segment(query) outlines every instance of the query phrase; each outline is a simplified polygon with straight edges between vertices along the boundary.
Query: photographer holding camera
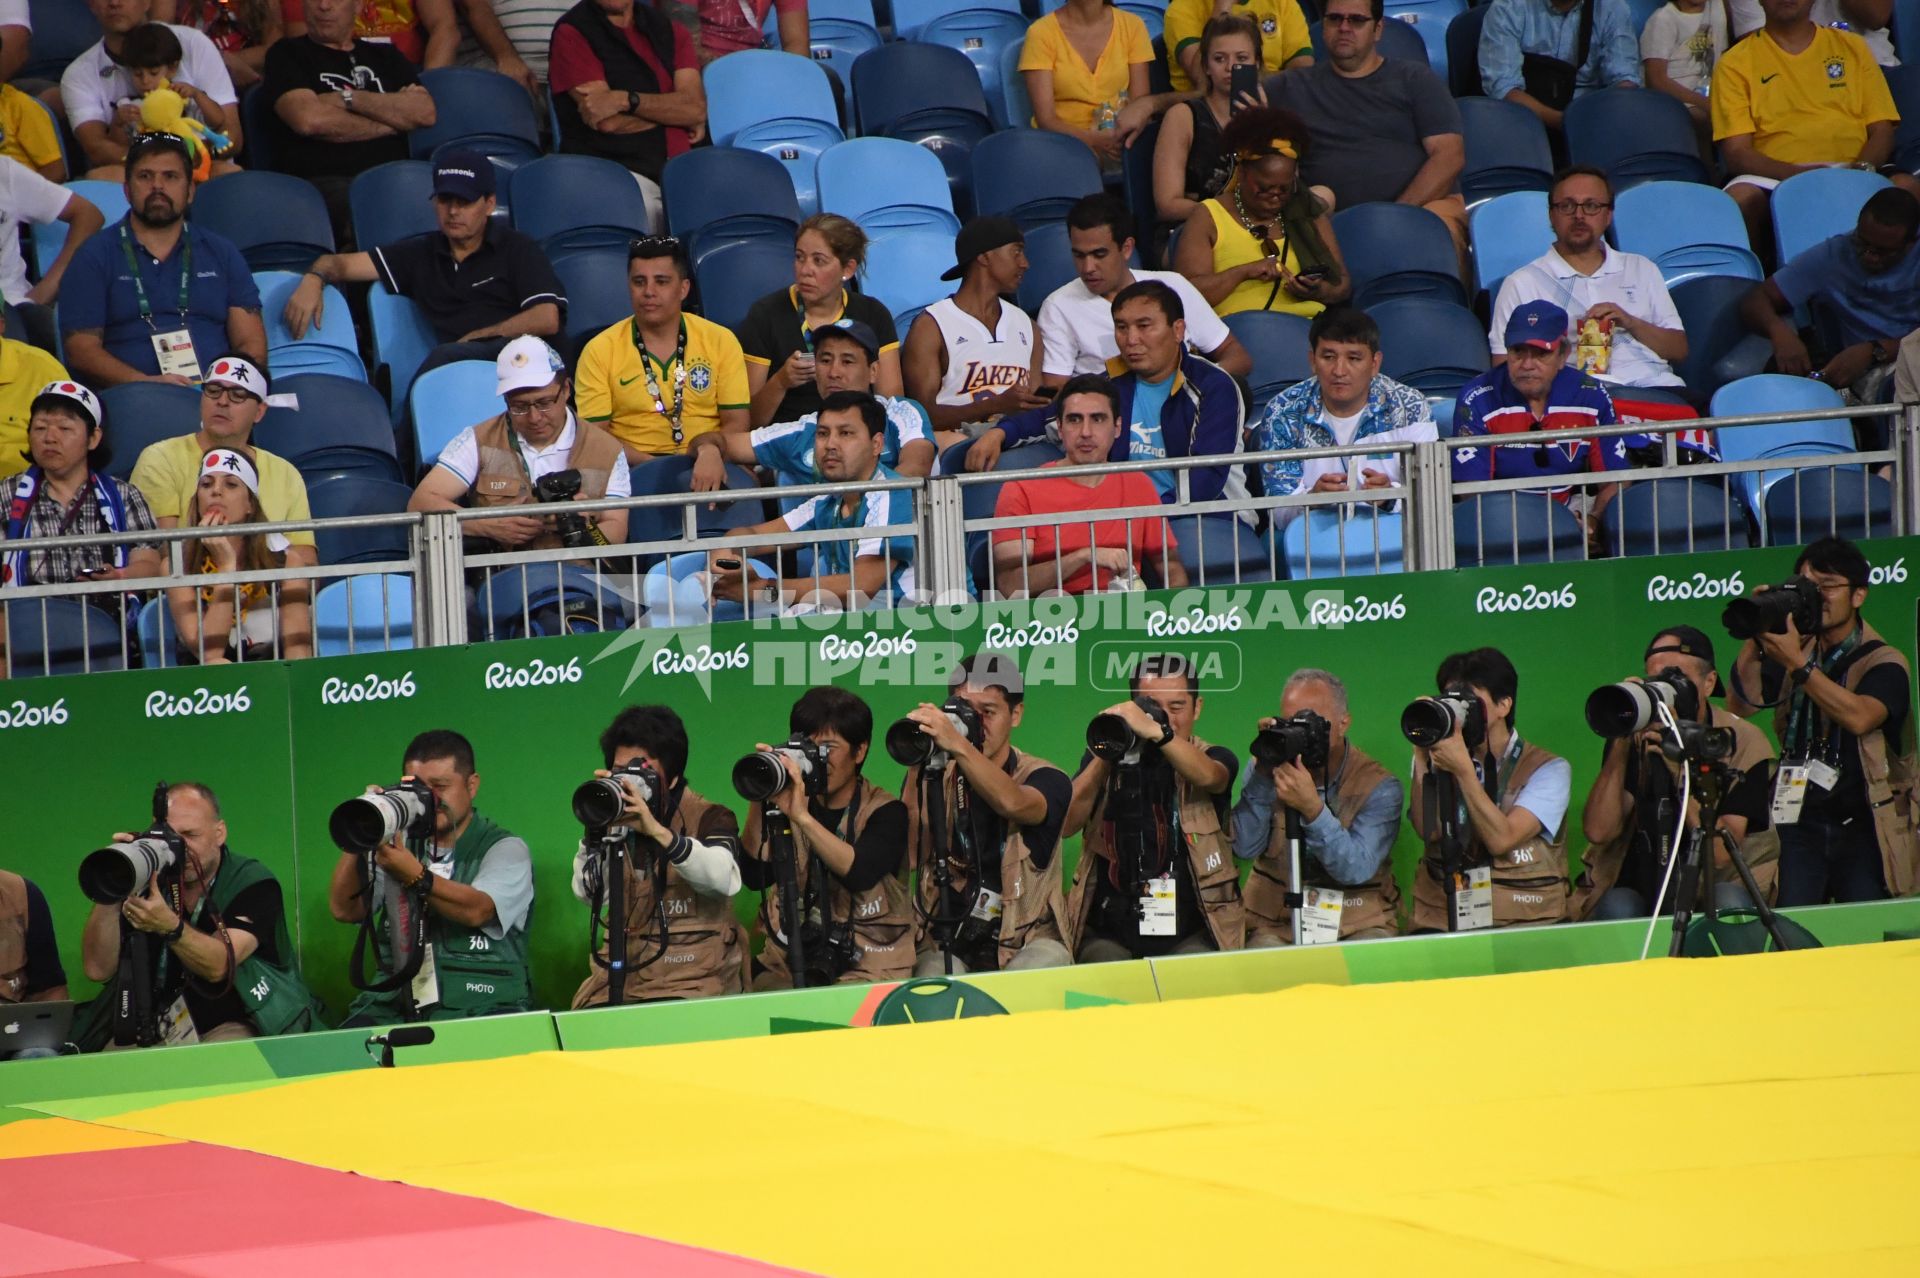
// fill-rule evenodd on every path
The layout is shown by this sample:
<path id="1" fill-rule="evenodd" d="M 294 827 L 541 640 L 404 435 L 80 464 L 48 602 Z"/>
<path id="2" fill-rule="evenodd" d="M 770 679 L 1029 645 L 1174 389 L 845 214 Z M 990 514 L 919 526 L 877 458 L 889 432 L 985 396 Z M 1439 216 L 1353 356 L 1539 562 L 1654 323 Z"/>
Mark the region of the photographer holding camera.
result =
<path id="1" fill-rule="evenodd" d="M 909 842 L 918 872 L 917 977 L 953 972 L 1066 967 L 1073 959 L 1058 854 L 1061 833 L 1072 799 L 1072 784 L 1064 772 L 1039 757 L 1013 750 L 1010 738 L 1024 714 L 1024 682 L 1012 656 L 985 649 L 965 659 L 953 675 L 946 704 L 922 703 L 888 733 L 889 754 L 908 766 L 902 789 L 909 816 Z"/>
<path id="2" fill-rule="evenodd" d="M 334 919 L 372 932 L 379 977 L 352 1002 L 341 1027 L 393 1024 L 401 1021 L 453 1019 L 530 1010 L 531 1004 L 527 927 L 535 893 L 528 844 L 476 811 L 474 804 L 480 784 L 471 743 L 457 731 L 433 730 L 418 734 L 403 752 L 403 785 L 393 788 L 369 787 L 368 797 L 340 805 L 329 829 L 342 851 L 329 885 L 329 906 Z M 415 958 L 395 947 L 393 931 L 417 919 L 414 941 L 424 945 Z M 355 943 L 356 985 L 361 948 Z"/>
<path id="3" fill-rule="evenodd" d="M 1108 708 L 1088 726 L 1089 749 L 1076 776 L 1062 836 L 1084 831 L 1083 851 L 1066 906 L 1070 934 L 1078 938 L 1077 962 L 1104 962 L 1242 948 L 1246 923 L 1226 823 L 1237 760 L 1231 751 L 1196 738 L 1192 729 L 1203 708 L 1197 669 L 1176 653 L 1143 655 L 1129 683 L 1134 698 Z"/>
<path id="4" fill-rule="evenodd" d="M 761 806 L 753 805 L 745 822 L 741 866 L 747 887 L 766 892 L 763 914 L 768 938 L 756 964 L 755 990 L 787 988 L 799 984 L 786 959 L 788 918 L 800 917 L 807 985 L 900 980 L 910 976 L 915 959 L 912 938 L 914 916 L 905 867 L 908 827 L 907 809 L 894 795 L 862 777 L 874 729 L 871 709 L 859 696 L 835 686 L 811 688 L 794 703 L 790 716 L 791 739 L 812 741 L 826 772 L 810 793 L 800 763 L 791 752 L 777 752 L 788 781 L 771 799 L 792 826 L 797 890 L 803 907 L 789 911 L 778 868 L 769 862 Z"/>
<path id="5" fill-rule="evenodd" d="M 1731 676 L 1730 708 L 1742 717 L 1770 708 L 1782 752 L 1770 811 L 1781 845 L 1778 905 L 1791 906 L 1876 899 L 1913 894 L 1920 865 L 1910 671 L 1906 659 L 1865 621 L 1860 612 L 1868 593 L 1871 569 L 1864 555 L 1849 541 L 1827 536 L 1807 546 L 1795 562 L 1795 579 L 1731 604 L 1722 618 L 1733 638 L 1744 640 Z"/>
<path id="6" fill-rule="evenodd" d="M 506 403 L 503 414 L 463 430 L 447 443 L 407 504 L 410 511 L 444 511 L 468 507 L 518 507 L 532 504 L 628 497 L 631 493 L 629 465 L 619 442 L 603 426 L 579 420 L 571 409 L 572 383 L 558 354 L 537 336 L 521 336 L 508 343 L 496 358 L 497 391 Z M 462 534 L 496 543 L 499 550 L 618 544 L 626 539 L 628 511 L 614 510 L 591 514 L 542 517 L 522 513 L 463 523 Z"/>
<path id="7" fill-rule="evenodd" d="M 1487 646 L 1447 657 L 1436 672 L 1437 697 L 1423 698 L 1408 706 L 1401 727 L 1415 748 L 1410 819 L 1426 846 L 1414 879 L 1413 932 L 1562 922 L 1567 914 L 1566 818 L 1572 771 L 1567 761 L 1521 738 L 1516 729 L 1518 671 L 1501 651 Z M 1458 791 L 1455 811 L 1443 811 L 1447 791 Z M 1447 782 L 1436 787 L 1431 772 Z"/>
<path id="8" fill-rule="evenodd" d="M 624 919 L 606 921 L 623 929 L 626 967 L 618 1001 L 625 1003 L 706 997 L 744 992 L 744 932 L 733 913 L 733 899 L 743 883 L 738 865 L 738 823 L 733 812 L 691 790 L 684 779 L 690 744 L 683 721 L 673 710 L 663 705 L 634 705 L 621 710 L 598 739 L 606 769 L 595 776 L 616 780 L 626 797 L 617 825 L 629 831 L 623 887 Z M 600 852 L 585 841 L 575 858 L 572 891 L 598 914 L 608 891 Z M 574 1009 L 614 1002 L 608 945 L 594 946 L 590 971 L 572 1000 Z"/>
<path id="9" fill-rule="evenodd" d="M 1589 724 L 1606 737 L 1601 767 L 1583 807 L 1583 829 L 1589 845 L 1569 909 L 1574 919 L 1643 919 L 1651 913 L 1672 856 L 1681 763 L 1662 748 L 1674 748 L 1673 734 L 1651 711 L 1654 696 L 1664 699 L 1678 722 L 1731 732 L 1732 749 L 1725 761 L 1739 776 L 1719 807 L 1717 825 L 1733 838 L 1764 896 L 1771 897 L 1779 860 L 1779 840 L 1768 820 L 1773 751 L 1762 731 L 1709 701 L 1722 693 L 1710 638 L 1692 626 L 1674 626 L 1657 633 L 1643 655 L 1645 678 L 1596 690 L 1588 704 Z M 1701 896 L 1711 889 L 1717 911 L 1751 908 L 1752 902 L 1723 843 L 1714 841 L 1712 878 L 1701 877 Z M 1701 811 L 1697 792 L 1690 801 L 1685 828 L 1698 829 Z M 1663 912 L 1672 913 L 1679 879 L 1666 894 Z M 1596 712 L 1614 711 L 1614 721 L 1606 724 Z"/>
<path id="10" fill-rule="evenodd" d="M 1292 888 L 1286 814 L 1297 813 L 1302 828 L 1302 892 L 1313 892 L 1312 908 L 1302 921 L 1303 939 L 1310 943 L 1398 936 L 1400 897 L 1390 855 L 1402 819 L 1403 789 L 1398 779 L 1347 739 L 1351 721 L 1345 683 L 1329 671 L 1310 668 L 1294 671 L 1283 688 L 1279 719 L 1262 719 L 1233 813 L 1234 856 L 1255 862 L 1244 889 L 1250 949 L 1293 943 L 1293 916 L 1285 898 Z"/>
<path id="11" fill-rule="evenodd" d="M 90 854 L 80 865 L 80 886 L 94 903 L 82 936 L 82 967 L 88 979 L 107 986 L 92 1004 L 86 1026 L 75 1026 L 75 1041 L 90 1050 L 104 1045 L 109 1037 L 120 1047 L 226 1041 L 320 1029 L 319 1007 L 297 973 L 280 883 L 264 865 L 231 851 L 216 794 L 205 784 L 182 781 L 157 793 L 155 821 L 143 834 L 115 833 L 112 846 Z"/>

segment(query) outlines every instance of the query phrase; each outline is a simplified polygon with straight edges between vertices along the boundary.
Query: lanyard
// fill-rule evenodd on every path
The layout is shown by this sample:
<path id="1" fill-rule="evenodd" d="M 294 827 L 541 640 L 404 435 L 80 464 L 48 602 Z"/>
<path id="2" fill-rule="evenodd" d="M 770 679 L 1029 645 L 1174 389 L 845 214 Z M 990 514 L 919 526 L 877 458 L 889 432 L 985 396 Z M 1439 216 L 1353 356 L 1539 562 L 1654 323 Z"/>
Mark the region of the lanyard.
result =
<path id="1" fill-rule="evenodd" d="M 684 316 L 680 322 L 676 347 L 671 363 L 673 367 L 674 400 L 670 411 L 665 401 L 660 383 L 654 372 L 654 361 L 643 340 L 636 320 L 633 324 L 632 337 L 642 363 L 646 390 L 653 400 L 655 412 L 666 420 L 671 432 L 672 442 L 677 448 L 683 445 L 685 438 L 682 422 L 684 407 L 684 390 L 687 377 L 686 358 L 687 326 Z"/>
<path id="2" fill-rule="evenodd" d="M 1483 786 L 1488 779 L 1495 780 L 1495 785 L 1488 790 L 1489 797 L 1498 805 L 1507 788 L 1524 747 L 1520 736 L 1516 732 L 1511 735 L 1509 744 L 1491 778 L 1482 773 Z M 1466 801 L 1462 795 L 1459 804 L 1459 821 L 1464 829 L 1469 819 Z"/>
<path id="3" fill-rule="evenodd" d="M 120 229 L 120 238 L 138 301 L 140 316 L 157 333 L 152 309 L 133 247 L 133 240 L 127 225 L 123 222 Z M 191 236 L 183 229 L 181 245 L 182 258 L 179 284 L 178 311 L 183 328 L 187 322 L 191 278 Z"/>
<path id="4" fill-rule="evenodd" d="M 1805 759 L 1813 746 L 1814 719 L 1821 718 L 1803 687 L 1793 692 L 1787 730 L 1782 742 L 1784 756 L 1791 759 Z M 1855 652 L 1861 642 L 1862 630 L 1857 626 L 1849 636 L 1819 660 L 1819 669 L 1830 677 L 1835 669 Z M 1830 735 L 1831 725 L 1825 724 L 1819 740 L 1824 745 Z"/>
<path id="5" fill-rule="evenodd" d="M 801 345 L 804 352 L 809 355 L 814 354 L 814 347 L 811 328 L 807 318 L 805 305 L 799 299 L 796 287 L 791 290 L 795 311 L 800 333 Z M 848 299 L 846 291 L 843 287 L 840 305 L 840 318 L 845 316 Z"/>

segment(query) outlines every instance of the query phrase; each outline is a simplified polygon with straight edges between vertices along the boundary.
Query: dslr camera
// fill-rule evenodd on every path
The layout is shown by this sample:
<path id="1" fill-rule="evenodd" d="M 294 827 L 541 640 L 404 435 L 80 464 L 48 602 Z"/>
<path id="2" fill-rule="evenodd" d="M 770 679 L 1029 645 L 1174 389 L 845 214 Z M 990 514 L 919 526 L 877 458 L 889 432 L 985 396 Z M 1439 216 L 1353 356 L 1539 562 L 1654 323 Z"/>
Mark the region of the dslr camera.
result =
<path id="1" fill-rule="evenodd" d="M 1701 714 L 1696 686 L 1676 667 L 1667 667 L 1645 681 L 1629 680 L 1597 688 L 1586 701 L 1585 715 L 1591 731 L 1604 738 L 1622 738 L 1662 725 L 1656 705 L 1664 705 L 1676 721 L 1695 721 Z"/>
<path id="2" fill-rule="evenodd" d="M 884 742 L 886 751 L 895 762 L 907 767 L 928 765 L 936 751 L 933 741 L 920 724 L 907 717 L 893 723 L 886 732 Z M 978 750 L 984 744 L 984 723 L 970 703 L 957 696 L 948 699 L 941 707 L 956 731 Z"/>
<path id="3" fill-rule="evenodd" d="M 1311 771 L 1325 768 L 1330 758 L 1330 723 L 1312 710 L 1303 710 L 1292 716 L 1260 728 L 1249 749 L 1252 758 L 1265 768 L 1271 769 L 1285 763 L 1295 763 Z"/>
<path id="4" fill-rule="evenodd" d="M 582 480 L 578 470 L 571 468 L 543 475 L 534 484 L 536 500 L 543 504 L 572 502 L 582 490 Z M 563 546 L 570 548 L 583 548 L 606 544 L 593 525 L 583 516 L 577 513 L 562 512 L 554 516 L 555 530 Z"/>
<path id="5" fill-rule="evenodd" d="M 809 986 L 831 985 L 858 962 L 860 954 L 851 919 L 840 921 L 825 918 L 819 905 L 808 909 L 801 927 L 801 937 L 806 965 L 805 983 Z"/>
<path id="6" fill-rule="evenodd" d="M 115 843 L 87 854 L 80 864 L 78 876 L 80 889 L 94 903 L 104 905 L 118 904 L 133 896 L 145 894 L 155 879 L 178 872 L 185 863 L 187 852 L 184 842 L 164 821 L 156 821 L 144 832 L 128 842 Z"/>
<path id="7" fill-rule="evenodd" d="M 1139 763 L 1147 752 L 1158 753 L 1158 741 L 1141 738 L 1121 716 L 1111 713 L 1101 713 L 1091 720 L 1086 731 L 1087 747 L 1092 754 L 1112 764 L 1131 765 Z M 1159 727 L 1163 736 L 1172 730 L 1166 711 L 1156 702 L 1147 697 L 1134 697 L 1134 704 L 1147 713 Z"/>
<path id="8" fill-rule="evenodd" d="M 790 778 L 782 760 L 791 758 L 799 767 L 805 795 L 812 797 L 825 793 L 827 778 L 827 757 L 821 746 L 808 737 L 796 734 L 781 745 L 745 756 L 732 768 L 732 782 L 737 794 L 750 802 L 767 803 L 788 786 Z"/>
<path id="9" fill-rule="evenodd" d="M 666 807 L 666 788 L 657 770 L 644 759 L 635 759 L 622 766 L 611 769 L 612 776 L 591 778 L 575 789 L 571 803 L 573 814 L 582 825 L 593 830 L 605 830 L 616 824 L 625 812 L 627 799 L 626 782 L 639 792 L 643 803 L 656 820 L 664 824 L 668 818 Z"/>
<path id="10" fill-rule="evenodd" d="M 329 831 L 335 845 L 348 852 L 364 855 L 387 843 L 402 839 L 423 840 L 431 837 L 436 806 L 431 790 L 421 781 L 404 781 L 375 793 L 357 796 L 338 805 L 330 816 Z"/>
<path id="11" fill-rule="evenodd" d="M 1732 638 L 1742 641 L 1753 639 L 1764 633 L 1785 634 L 1789 618 L 1800 635 L 1809 636 L 1819 633 L 1823 611 L 1823 599 L 1820 587 L 1806 577 L 1796 577 L 1748 598 L 1736 599 L 1728 603 L 1722 614 L 1722 624 Z"/>
<path id="12" fill-rule="evenodd" d="M 1477 749 L 1485 742 L 1488 727 L 1483 703 L 1466 685 L 1454 685 L 1438 695 L 1420 698 L 1406 706 L 1401 718 L 1401 729 L 1406 739 L 1415 746 L 1429 749 L 1458 730 L 1468 749 Z"/>

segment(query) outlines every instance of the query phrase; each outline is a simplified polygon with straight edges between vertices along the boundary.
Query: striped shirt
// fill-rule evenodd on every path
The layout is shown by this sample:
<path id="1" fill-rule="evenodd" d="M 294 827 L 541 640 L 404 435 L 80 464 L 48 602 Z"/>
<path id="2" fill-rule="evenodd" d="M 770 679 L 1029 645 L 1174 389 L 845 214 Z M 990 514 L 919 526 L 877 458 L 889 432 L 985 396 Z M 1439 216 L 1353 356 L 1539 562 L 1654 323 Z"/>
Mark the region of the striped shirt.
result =
<path id="1" fill-rule="evenodd" d="M 911 526 L 915 523 L 911 490 L 902 489 L 866 492 L 849 515 L 843 508 L 840 497 L 819 496 L 798 506 L 783 517 L 787 529 L 794 532 L 886 527 L 892 525 Z M 894 589 L 905 594 L 913 590 L 914 538 L 910 535 L 824 541 L 815 548 L 815 571 L 820 577 L 851 573 L 856 558 L 884 556 L 892 562 L 890 576 Z M 872 477 L 876 481 L 899 479 L 898 473 L 878 464 Z"/>
<path id="2" fill-rule="evenodd" d="M 1518 435 L 1616 425 L 1617 420 L 1612 398 L 1598 382 L 1570 367 L 1562 367 L 1549 388 L 1545 413 L 1536 421 L 1524 395 L 1514 386 L 1504 364 L 1466 384 L 1461 393 L 1455 415 L 1452 472 L 1455 483 L 1538 476 L 1542 478 L 1630 468 L 1626 454 L 1632 437 L 1616 437 L 1603 440 L 1570 440 L 1547 445 L 1526 441 L 1491 446 L 1470 441 L 1473 436 Z M 1547 489 L 1562 499 L 1571 489 L 1556 485 Z"/>
<path id="3" fill-rule="evenodd" d="M 543 85 L 548 79 L 549 48 L 554 28 L 559 19 L 574 6 L 568 0 L 491 0 L 493 12 L 512 46 Z M 492 67 L 493 60 L 478 44 L 462 20 L 463 36 L 457 60 L 462 65 Z"/>

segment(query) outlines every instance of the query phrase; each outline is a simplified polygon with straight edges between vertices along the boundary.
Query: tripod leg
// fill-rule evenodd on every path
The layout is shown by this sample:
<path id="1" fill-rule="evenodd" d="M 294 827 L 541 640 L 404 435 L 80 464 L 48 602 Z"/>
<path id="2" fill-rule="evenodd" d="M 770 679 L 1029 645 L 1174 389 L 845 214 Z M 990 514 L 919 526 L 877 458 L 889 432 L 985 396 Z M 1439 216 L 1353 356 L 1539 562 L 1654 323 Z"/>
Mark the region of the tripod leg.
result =
<path id="1" fill-rule="evenodd" d="M 1755 910 L 1774 943 L 1782 951 L 1790 948 L 1779 926 L 1778 917 L 1759 888 L 1750 867 L 1731 836 L 1724 829 L 1718 832 L 1726 844 L 1730 857 L 1745 888 L 1754 904 Z"/>
<path id="2" fill-rule="evenodd" d="M 1704 831 L 1696 829 L 1689 836 L 1679 864 L 1674 868 L 1677 884 L 1673 902 L 1669 957 L 1683 957 L 1686 935 L 1694 914 L 1693 903 L 1699 890 L 1701 861 L 1704 854 L 1702 846 L 1706 836 Z M 1710 905 L 1708 918 L 1713 918 Z"/>

